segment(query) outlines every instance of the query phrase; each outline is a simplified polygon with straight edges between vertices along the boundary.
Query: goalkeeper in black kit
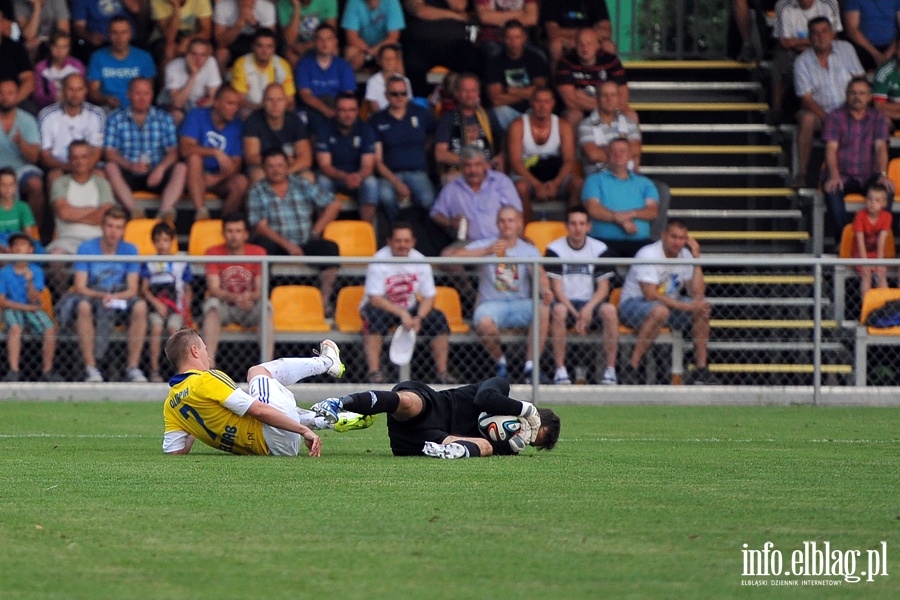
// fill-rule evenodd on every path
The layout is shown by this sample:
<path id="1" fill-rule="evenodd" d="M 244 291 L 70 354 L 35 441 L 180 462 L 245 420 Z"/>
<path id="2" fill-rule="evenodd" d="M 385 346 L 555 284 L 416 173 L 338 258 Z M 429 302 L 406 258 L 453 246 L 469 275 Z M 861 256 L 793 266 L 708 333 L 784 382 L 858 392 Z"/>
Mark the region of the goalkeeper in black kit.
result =
<path id="1" fill-rule="evenodd" d="M 397 456 L 427 456 L 449 459 L 517 454 L 528 445 L 549 451 L 557 444 L 560 430 L 560 418 L 550 409 L 538 409 L 533 404 L 509 398 L 510 387 L 506 379 L 494 377 L 478 385 L 468 385 L 438 392 L 425 384 L 415 381 L 408 381 L 397 384 L 391 391 L 370 391 L 354 393 L 340 398 L 330 398 L 313 405 L 312 410 L 330 422 L 336 421 L 341 411 L 352 411 L 362 415 L 387 414 L 388 430 L 392 452 Z M 481 413 L 518 417 L 520 425 L 519 433 L 503 442 L 493 442 L 480 434 L 478 422 Z"/>

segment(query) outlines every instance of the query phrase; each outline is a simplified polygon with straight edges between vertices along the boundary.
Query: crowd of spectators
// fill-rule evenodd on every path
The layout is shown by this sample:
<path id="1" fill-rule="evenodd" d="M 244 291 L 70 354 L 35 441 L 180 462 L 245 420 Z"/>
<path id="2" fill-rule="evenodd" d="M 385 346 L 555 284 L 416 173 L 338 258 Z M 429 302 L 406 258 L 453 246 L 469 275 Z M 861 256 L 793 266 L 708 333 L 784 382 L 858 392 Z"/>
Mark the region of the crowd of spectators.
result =
<path id="1" fill-rule="evenodd" d="M 98 253 L 118 253 L 123 243 L 115 234 L 120 218 L 145 216 L 136 191 L 159 199 L 152 213 L 164 222 L 177 223 L 180 198 L 189 198 L 194 220 L 210 219 L 209 194 L 218 195 L 226 222 L 223 252 L 337 256 L 336 245 L 320 237 L 349 196 L 363 221 L 387 223 L 390 254 L 406 257 L 410 238 L 425 255 L 532 255 L 517 242 L 538 201 L 583 209 L 587 221 L 562 238 L 579 247 L 590 234 L 589 254 L 631 257 L 653 242 L 649 227 L 659 216 L 659 191 L 642 175 L 639 115 L 629 107 L 628 76 L 616 53 L 607 5 L 603 0 L 156 0 L 1 0 L 0 17 L 0 167 L 11 167 L 22 209 L 22 228 L 38 251 L 77 255 L 92 243 Z M 776 7 L 773 89 L 777 112 L 791 83 L 800 99 L 798 180 L 806 178 L 815 131 L 824 130 L 829 152 L 827 187 L 836 208 L 850 179 L 862 186 L 883 181 L 881 129 L 855 144 L 874 153 L 860 173 L 845 168 L 846 127 L 832 114 L 845 108 L 845 88 L 867 69 L 878 67 L 874 98 L 880 113 L 900 120 L 897 45 L 866 2 L 844 2 L 842 15 L 835 0 L 780 0 Z M 495 303 L 530 300 L 529 285 L 539 285 L 546 302 L 534 332 L 542 340 L 573 318 L 583 331 L 592 323 L 610 324 L 607 286 L 581 281 L 574 299 L 552 278 L 501 264 L 482 272 L 474 324 L 500 375 L 507 370 L 496 332 L 507 323 L 524 324 L 524 310 Z M 76 263 L 76 283 L 68 311 L 80 335 L 87 380 L 97 381 L 95 337 L 84 322 L 92 313 L 103 326 L 127 319 L 142 347 L 149 305 L 152 346 L 176 324 L 152 290 L 153 271 L 144 287 L 124 272 L 115 299 L 126 299 L 127 307 L 101 319 L 97 313 L 109 299 L 92 289 L 91 263 Z M 203 306 L 203 330 L 213 358 L 223 323 L 259 324 L 267 320 L 238 314 L 261 302 L 252 269 L 243 267 L 242 276 L 220 281 L 208 270 L 209 296 Z M 319 270 L 326 314 L 332 313 L 337 264 Z M 51 268 L 46 277 L 53 292 L 68 290 L 65 269 Z M 450 380 L 441 343 L 434 348 L 438 379 Z M 708 317 L 708 310 L 680 300 L 668 308 Z M 140 382 L 144 377 L 128 348 L 127 378 Z M 436 66 L 450 70 L 433 94 L 429 74 Z M 672 237 L 666 249 L 690 247 L 685 229 Z M 746 2 L 735 2 L 735 18 L 744 36 Z M 434 315 L 426 300 L 415 306 L 407 298 L 400 305 Z M 557 364 L 556 381 L 569 381 L 564 364 Z M 369 305 L 408 320 L 382 302 Z M 702 301 L 702 285 L 693 285 L 694 303 Z M 834 208 L 836 229 L 848 218 Z M 864 113 L 850 107 L 845 122 Z M 380 372 L 380 364 L 370 356 L 370 372 Z M 159 362 L 152 360 L 151 377 L 158 378 Z M 428 330 L 444 331 L 432 316 Z M 167 231 L 154 233 L 163 249 Z M 655 310 L 647 312 L 658 322 L 666 316 Z M 189 281 L 178 271 L 179 290 Z M 597 315 L 581 315 L 585 305 Z"/>

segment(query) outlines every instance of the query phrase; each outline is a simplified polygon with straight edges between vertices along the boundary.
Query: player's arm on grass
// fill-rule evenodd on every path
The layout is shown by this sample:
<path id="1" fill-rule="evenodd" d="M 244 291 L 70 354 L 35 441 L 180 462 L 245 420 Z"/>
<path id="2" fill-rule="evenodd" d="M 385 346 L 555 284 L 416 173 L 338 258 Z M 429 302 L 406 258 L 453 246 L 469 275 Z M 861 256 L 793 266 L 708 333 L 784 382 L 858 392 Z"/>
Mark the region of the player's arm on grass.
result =
<path id="1" fill-rule="evenodd" d="M 195 440 L 193 436 L 183 431 L 170 431 L 165 433 L 163 445 L 164 452 L 168 455 L 183 455 L 189 453 Z"/>

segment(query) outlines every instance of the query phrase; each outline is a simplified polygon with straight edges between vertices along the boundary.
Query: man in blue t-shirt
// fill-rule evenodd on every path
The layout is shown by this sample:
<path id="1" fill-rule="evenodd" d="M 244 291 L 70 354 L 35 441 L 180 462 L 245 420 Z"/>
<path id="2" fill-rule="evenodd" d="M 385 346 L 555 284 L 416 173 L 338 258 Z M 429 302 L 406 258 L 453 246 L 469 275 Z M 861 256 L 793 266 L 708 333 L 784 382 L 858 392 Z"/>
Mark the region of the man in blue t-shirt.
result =
<path id="1" fill-rule="evenodd" d="M 344 92 L 356 92 L 355 76 L 352 68 L 346 60 L 338 56 L 338 40 L 336 32 L 330 25 L 322 24 L 317 28 L 314 41 L 315 51 L 310 53 L 298 63 L 295 72 L 295 82 L 300 98 L 307 110 L 309 124 L 314 131 L 323 121 L 335 117 L 335 101 L 338 95 Z"/>
<path id="2" fill-rule="evenodd" d="M 371 128 L 358 119 L 359 109 L 358 101 L 354 93 L 346 92 L 339 95 L 336 106 L 336 117 L 321 124 L 316 131 L 316 160 L 319 166 L 318 179 L 319 186 L 330 193 L 340 192 L 351 196 L 358 200 L 360 219 L 373 223 L 378 201 L 378 181 L 374 175 L 375 161 L 375 135 Z"/>
<path id="3" fill-rule="evenodd" d="M 86 64 L 95 50 L 103 46 L 109 40 L 107 36 L 111 20 L 117 17 L 123 17 L 128 19 L 129 23 L 133 24 L 132 14 L 138 14 L 141 10 L 142 0 L 71 0 L 69 4 L 71 8 L 71 17 L 73 37 L 72 54 Z"/>
<path id="4" fill-rule="evenodd" d="M 399 0 L 348 0 L 343 12 L 341 26 L 346 36 L 345 57 L 354 70 L 358 70 L 368 63 L 372 63 L 383 45 L 399 43 L 400 33 L 405 27 L 405 20 Z"/>
<path id="5" fill-rule="evenodd" d="M 196 220 L 210 219 L 209 210 L 203 205 L 207 191 L 211 191 L 224 199 L 223 213 L 241 210 L 249 184 L 248 177 L 242 173 L 242 123 L 238 117 L 242 95 L 229 85 L 224 85 L 217 90 L 212 106 L 208 108 L 194 108 L 187 113 L 179 135 L 180 150 L 188 165 L 188 192 L 196 211 Z"/>
<path id="6" fill-rule="evenodd" d="M 131 46 L 132 28 L 130 21 L 125 17 L 114 17 L 109 24 L 110 46 L 96 51 L 92 56 L 88 65 L 87 78 L 89 82 L 89 100 L 99 106 L 110 109 L 129 106 L 129 101 L 127 93 L 129 82 L 136 77 L 156 78 L 157 73 L 156 66 L 150 54 L 143 50 Z"/>
<path id="7" fill-rule="evenodd" d="M 607 169 L 588 176 L 582 191 L 582 200 L 592 220 L 591 237 L 601 240 L 610 248 L 610 256 L 633 257 L 640 248 L 652 242 L 650 224 L 658 216 L 659 194 L 657 188 L 648 178 L 634 173 L 628 169 L 628 163 L 631 158 L 630 144 L 626 138 L 615 138 L 608 146 Z"/>
<path id="8" fill-rule="evenodd" d="M 102 359 L 108 347 L 114 325 L 128 323 L 127 367 L 126 379 L 133 382 L 147 382 L 146 378 L 138 366 L 147 332 L 147 304 L 139 295 L 139 262 L 98 262 L 76 261 L 74 265 L 74 280 L 73 291 L 60 301 L 60 321 L 64 326 L 73 320 L 85 366 L 85 382 L 103 382 L 103 376 L 97 367 L 97 358 Z M 109 255 L 114 256 L 139 256 L 136 246 L 123 240 L 127 218 L 123 209 L 115 207 L 106 212 L 101 223 L 102 236 L 81 243 L 76 253 L 81 256 Z"/>
<path id="9" fill-rule="evenodd" d="M 410 102 L 410 92 L 406 79 L 401 75 L 394 75 L 387 81 L 385 94 L 389 103 L 388 108 L 373 115 L 368 122 L 376 135 L 376 167 L 381 178 L 379 182 L 379 200 L 390 222 L 395 220 L 401 201 L 413 201 L 428 212 L 434 203 L 435 191 L 428 174 L 427 147 L 436 125 L 430 111 Z"/>

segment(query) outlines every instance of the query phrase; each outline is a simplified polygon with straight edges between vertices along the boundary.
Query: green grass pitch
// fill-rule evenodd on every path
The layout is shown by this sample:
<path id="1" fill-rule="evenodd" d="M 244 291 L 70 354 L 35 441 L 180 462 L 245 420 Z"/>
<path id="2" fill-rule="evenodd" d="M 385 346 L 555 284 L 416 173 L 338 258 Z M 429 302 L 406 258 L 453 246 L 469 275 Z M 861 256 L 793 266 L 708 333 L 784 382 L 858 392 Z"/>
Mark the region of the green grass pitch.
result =
<path id="1" fill-rule="evenodd" d="M 209 598 L 524 599 L 800 597 L 899 598 L 900 588 L 900 411 L 892 408 L 557 406 L 563 425 L 559 447 L 550 453 L 528 449 L 522 456 L 460 461 L 391 457 L 383 417 L 369 430 L 346 434 L 324 433 L 322 459 L 234 457 L 197 445 L 191 456 L 166 457 L 161 454 L 162 403 L 0 403 L 0 598 Z M 887 576 L 836 586 L 798 586 L 805 581 L 837 577 L 743 577 L 743 544 L 758 551 L 771 541 L 790 567 L 790 555 L 807 541 L 829 542 L 832 549 L 862 551 L 856 571 L 865 570 L 866 551 L 886 542 Z M 771 589 L 777 582 L 796 580 L 793 589 Z M 746 581 L 768 583 L 765 588 L 747 586 Z"/>

